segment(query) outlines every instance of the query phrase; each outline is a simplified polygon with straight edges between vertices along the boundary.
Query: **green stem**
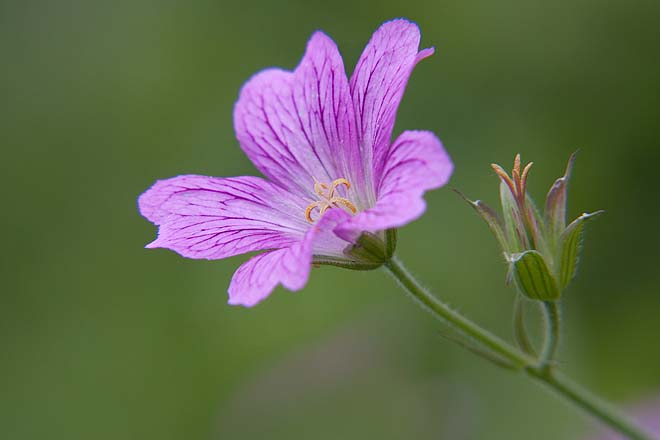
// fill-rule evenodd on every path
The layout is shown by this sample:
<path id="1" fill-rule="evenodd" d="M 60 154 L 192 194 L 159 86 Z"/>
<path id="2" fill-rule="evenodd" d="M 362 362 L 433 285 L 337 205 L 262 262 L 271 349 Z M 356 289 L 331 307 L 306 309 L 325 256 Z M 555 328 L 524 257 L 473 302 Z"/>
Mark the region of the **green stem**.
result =
<path id="1" fill-rule="evenodd" d="M 585 390 L 567 379 L 557 374 L 551 368 L 547 368 L 542 364 L 538 366 L 536 360 L 523 353 L 505 341 L 453 310 L 446 304 L 437 299 L 412 276 L 394 256 L 383 264 L 393 276 L 411 297 L 438 318 L 448 323 L 451 327 L 464 333 L 505 359 L 525 369 L 529 376 L 542 382 L 564 398 L 578 406 L 616 431 L 627 436 L 630 440 L 654 440 L 648 434 L 644 432 L 619 412 Z M 549 352 L 555 354 L 557 337 L 548 348 Z"/>
<path id="2" fill-rule="evenodd" d="M 519 348 L 532 357 L 537 357 L 537 352 L 529 338 L 528 335 L 525 323 L 525 307 L 523 295 L 519 293 L 520 294 L 515 295 L 514 304 L 513 323 L 514 337 Z"/>
<path id="3" fill-rule="evenodd" d="M 546 326 L 545 341 L 541 357 L 541 367 L 544 368 L 552 369 L 554 365 L 553 363 L 559 346 L 560 336 L 560 325 L 561 313 L 559 303 L 554 301 L 544 301 L 543 304 L 545 315 Z"/>
<path id="4" fill-rule="evenodd" d="M 396 258 L 392 258 L 383 264 L 394 277 L 414 299 L 435 316 L 445 321 L 458 330 L 466 334 L 498 354 L 520 367 L 534 364 L 534 360 L 492 333 L 466 318 L 433 296 L 430 292 L 420 285 Z"/>
<path id="5" fill-rule="evenodd" d="M 537 367 L 527 368 L 527 373 L 532 377 L 541 381 L 557 393 L 568 401 L 574 404 L 613 429 L 624 435 L 631 440 L 653 440 L 652 436 L 637 426 L 628 418 L 615 408 L 605 402 L 581 386 L 561 374 Z"/>

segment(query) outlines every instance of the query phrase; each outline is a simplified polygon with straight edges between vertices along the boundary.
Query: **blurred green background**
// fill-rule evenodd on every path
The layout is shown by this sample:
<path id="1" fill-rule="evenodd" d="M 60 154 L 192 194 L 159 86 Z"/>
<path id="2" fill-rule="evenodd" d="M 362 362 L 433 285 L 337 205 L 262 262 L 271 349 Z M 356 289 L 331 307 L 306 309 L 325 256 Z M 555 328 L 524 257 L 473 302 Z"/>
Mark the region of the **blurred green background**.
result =
<path id="1" fill-rule="evenodd" d="M 520 375 L 498 370 L 442 338 L 433 319 L 413 304 L 382 271 L 355 273 L 332 268 L 315 269 L 306 290 L 293 294 L 281 289 L 254 310 L 227 306 L 226 291 L 232 272 L 246 257 L 214 262 L 186 260 L 169 251 L 142 249 L 155 235 L 155 228 L 137 214 L 136 197 L 156 179 L 186 173 L 228 176 L 256 173 L 234 139 L 231 111 L 240 87 L 249 76 L 267 66 L 295 67 L 313 30 L 323 29 L 339 43 L 349 72 L 376 26 L 385 20 L 404 15 L 420 24 L 424 46 L 435 46 L 438 54 L 417 66 L 398 114 L 397 129 L 431 129 L 439 135 L 457 166 L 451 184 L 472 197 L 497 202 L 497 181 L 488 164 L 495 161 L 509 168 L 515 152 L 535 162 L 530 187 L 539 200 L 562 171 L 570 153 L 580 148 L 570 195 L 570 215 L 602 208 L 608 213 L 589 227 L 581 272 L 565 297 L 566 330 L 559 362 L 569 374 L 612 401 L 627 405 L 660 393 L 660 289 L 657 180 L 659 175 L 660 58 L 658 54 L 660 6 L 658 1 L 346 1 L 96 1 L 0 1 L 0 85 L 2 276 L 0 303 L 0 439 L 39 439 L 578 439 L 595 428 L 592 421 Z M 504 285 L 505 267 L 486 225 L 454 194 L 446 188 L 428 194 L 427 215 L 400 231 L 399 254 L 429 287 L 468 316 L 509 338 L 513 291 Z"/>

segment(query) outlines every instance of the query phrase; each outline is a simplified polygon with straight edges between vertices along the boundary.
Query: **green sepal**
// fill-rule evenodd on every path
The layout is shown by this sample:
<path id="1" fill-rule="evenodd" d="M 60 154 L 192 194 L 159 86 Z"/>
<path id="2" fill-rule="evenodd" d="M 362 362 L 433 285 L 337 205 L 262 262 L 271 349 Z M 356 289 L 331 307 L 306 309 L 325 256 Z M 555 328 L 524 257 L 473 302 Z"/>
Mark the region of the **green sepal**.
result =
<path id="1" fill-rule="evenodd" d="M 358 270 L 373 270 L 378 268 L 383 265 L 379 263 L 367 263 L 333 257 L 325 256 L 313 256 L 312 264 L 316 266 L 326 265 L 331 266 L 340 267 L 345 269 Z"/>
<path id="2" fill-rule="evenodd" d="M 369 232 L 363 232 L 359 237 L 355 243 L 348 246 L 344 249 L 344 253 L 348 259 L 362 265 L 378 267 L 390 259 L 392 255 L 388 255 L 390 248 L 380 236 Z"/>
<path id="3" fill-rule="evenodd" d="M 507 184 L 503 180 L 500 184 L 500 194 L 505 230 L 508 246 L 508 253 L 519 252 L 528 247 L 528 242 L 527 238 L 526 227 L 517 203 Z"/>
<path id="4" fill-rule="evenodd" d="M 533 300 L 552 301 L 559 299 L 561 292 L 555 279 L 552 275 L 542 255 L 534 249 L 509 256 L 518 288 L 524 295 Z"/>
<path id="5" fill-rule="evenodd" d="M 545 217 L 548 234 L 554 245 L 558 243 L 560 237 L 566 226 L 567 195 L 568 185 L 574 163 L 577 153 L 573 153 L 570 157 L 564 175 L 560 178 L 556 180 L 548 193 L 546 198 Z"/>
<path id="6" fill-rule="evenodd" d="M 315 265 L 327 265 L 356 270 L 372 270 L 380 267 L 393 256 L 396 245 L 396 229 L 389 229 L 384 232 L 384 238 L 380 235 L 367 232 L 362 233 L 354 244 L 347 246 L 344 250 L 345 258 L 319 255 L 314 255 L 312 263 Z"/>
<path id="7" fill-rule="evenodd" d="M 529 244 L 544 255 L 551 255 L 548 251 L 548 246 L 545 234 L 546 227 L 545 222 L 534 200 L 528 195 L 526 194 L 525 207 L 529 221 L 529 229 L 528 236 L 534 242 Z M 551 267 L 553 262 L 548 262 Z"/>
<path id="8" fill-rule="evenodd" d="M 504 226 L 501 219 L 497 213 L 492 209 L 480 200 L 472 201 L 459 191 L 455 189 L 453 190 L 474 209 L 486 222 L 492 232 L 495 236 L 503 251 L 505 252 L 509 252 L 509 245 L 504 230 Z"/>
<path id="9" fill-rule="evenodd" d="M 565 230 L 561 236 L 561 269 L 559 273 L 560 282 L 562 289 L 568 286 L 568 285 L 576 273 L 580 255 L 583 233 L 586 222 L 605 212 L 601 210 L 591 213 L 584 213 L 570 224 Z"/>
<path id="10" fill-rule="evenodd" d="M 397 229 L 393 228 L 385 231 L 385 255 L 388 259 L 393 256 L 396 248 L 397 240 Z"/>

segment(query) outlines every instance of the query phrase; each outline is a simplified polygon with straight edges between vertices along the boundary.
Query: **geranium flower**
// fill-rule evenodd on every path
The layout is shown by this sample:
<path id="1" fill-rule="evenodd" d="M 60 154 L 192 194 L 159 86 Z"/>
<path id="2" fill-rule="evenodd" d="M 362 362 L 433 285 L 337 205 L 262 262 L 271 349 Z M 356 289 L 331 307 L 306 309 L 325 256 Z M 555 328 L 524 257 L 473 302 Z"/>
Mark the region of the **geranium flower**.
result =
<path id="1" fill-rule="evenodd" d="M 399 227 L 419 217 L 425 211 L 424 192 L 445 185 L 454 167 L 437 136 L 427 131 L 405 131 L 391 142 L 396 112 L 409 77 L 416 63 L 434 53 L 432 48 L 419 51 L 420 32 L 415 24 L 401 18 L 383 24 L 373 35 L 361 56 L 350 80 L 346 76 L 342 59 L 335 43 L 320 30 L 312 35 L 300 64 L 293 72 L 273 68 L 260 71 L 244 85 L 234 109 L 234 126 L 240 146 L 265 178 L 246 176 L 227 178 L 185 175 L 158 181 L 138 199 L 141 215 L 160 227 L 158 237 L 147 248 L 168 248 L 188 258 L 219 259 L 250 252 L 264 251 L 245 262 L 235 273 L 229 286 L 229 304 L 251 306 L 266 298 L 279 283 L 294 292 L 306 285 L 312 262 L 361 267 L 376 266 L 383 262 L 369 261 L 353 251 L 363 232 L 385 241 L 385 230 Z"/>

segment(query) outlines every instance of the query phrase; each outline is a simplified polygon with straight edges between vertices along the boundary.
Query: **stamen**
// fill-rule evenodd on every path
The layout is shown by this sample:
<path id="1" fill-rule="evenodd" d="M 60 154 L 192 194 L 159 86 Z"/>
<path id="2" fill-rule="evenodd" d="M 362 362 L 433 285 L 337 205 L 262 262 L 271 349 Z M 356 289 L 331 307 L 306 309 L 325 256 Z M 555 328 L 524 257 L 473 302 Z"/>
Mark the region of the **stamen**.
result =
<path id="1" fill-rule="evenodd" d="M 500 166 L 496 164 L 491 164 L 491 166 L 495 172 L 505 183 L 509 188 L 513 195 L 515 196 L 516 192 L 516 188 L 513 182 L 509 176 L 504 169 Z"/>
<path id="2" fill-rule="evenodd" d="M 348 209 L 353 214 L 357 213 L 357 208 L 351 201 L 346 198 L 336 195 L 337 187 L 344 185 L 347 191 L 350 189 L 351 185 L 347 179 L 343 178 L 336 179 L 329 185 L 325 183 L 318 182 L 316 178 L 314 178 L 314 192 L 319 196 L 320 200 L 311 203 L 305 210 L 305 218 L 311 223 L 312 223 L 321 218 L 326 211 L 332 208 L 342 206 Z M 312 218 L 312 212 L 318 208 L 319 210 L 319 216 L 316 220 Z"/>
<path id="3" fill-rule="evenodd" d="M 523 194 L 526 193 L 526 186 L 529 172 L 533 164 L 533 162 L 529 162 L 525 167 L 522 173 L 521 181 L 521 185 Z"/>
<path id="4" fill-rule="evenodd" d="M 306 208 L 305 213 L 305 217 L 310 223 L 314 223 L 314 220 L 312 219 L 311 214 L 315 208 L 320 207 L 320 202 L 313 202 Z"/>
<path id="5" fill-rule="evenodd" d="M 337 179 L 332 182 L 329 197 L 332 198 L 336 189 L 339 185 L 344 185 L 346 188 L 346 190 L 349 190 L 351 186 L 349 181 L 344 178 L 339 178 L 341 179 Z"/>
<path id="6" fill-rule="evenodd" d="M 503 168 L 496 164 L 491 164 L 491 166 L 495 172 L 509 188 L 513 196 L 521 206 L 524 205 L 527 178 L 532 164 L 531 162 L 524 167 L 521 173 L 521 158 L 520 154 L 516 154 L 514 161 L 514 163 L 510 177 Z"/>
<path id="7" fill-rule="evenodd" d="M 354 214 L 358 211 L 356 207 L 353 203 L 348 200 L 344 198 L 336 198 L 335 201 L 336 203 L 340 203 L 347 207 Z"/>
<path id="8" fill-rule="evenodd" d="M 524 198 L 524 194 L 522 190 L 521 179 L 520 169 L 521 163 L 521 157 L 519 153 L 514 157 L 514 165 L 513 165 L 511 177 L 515 186 L 516 190 L 516 196 L 519 198 Z"/>
<path id="9" fill-rule="evenodd" d="M 318 182 L 316 178 L 315 177 L 313 178 L 314 182 L 314 191 L 320 196 L 325 198 L 324 191 L 325 190 L 329 189 L 328 188 L 327 184 Z"/>

